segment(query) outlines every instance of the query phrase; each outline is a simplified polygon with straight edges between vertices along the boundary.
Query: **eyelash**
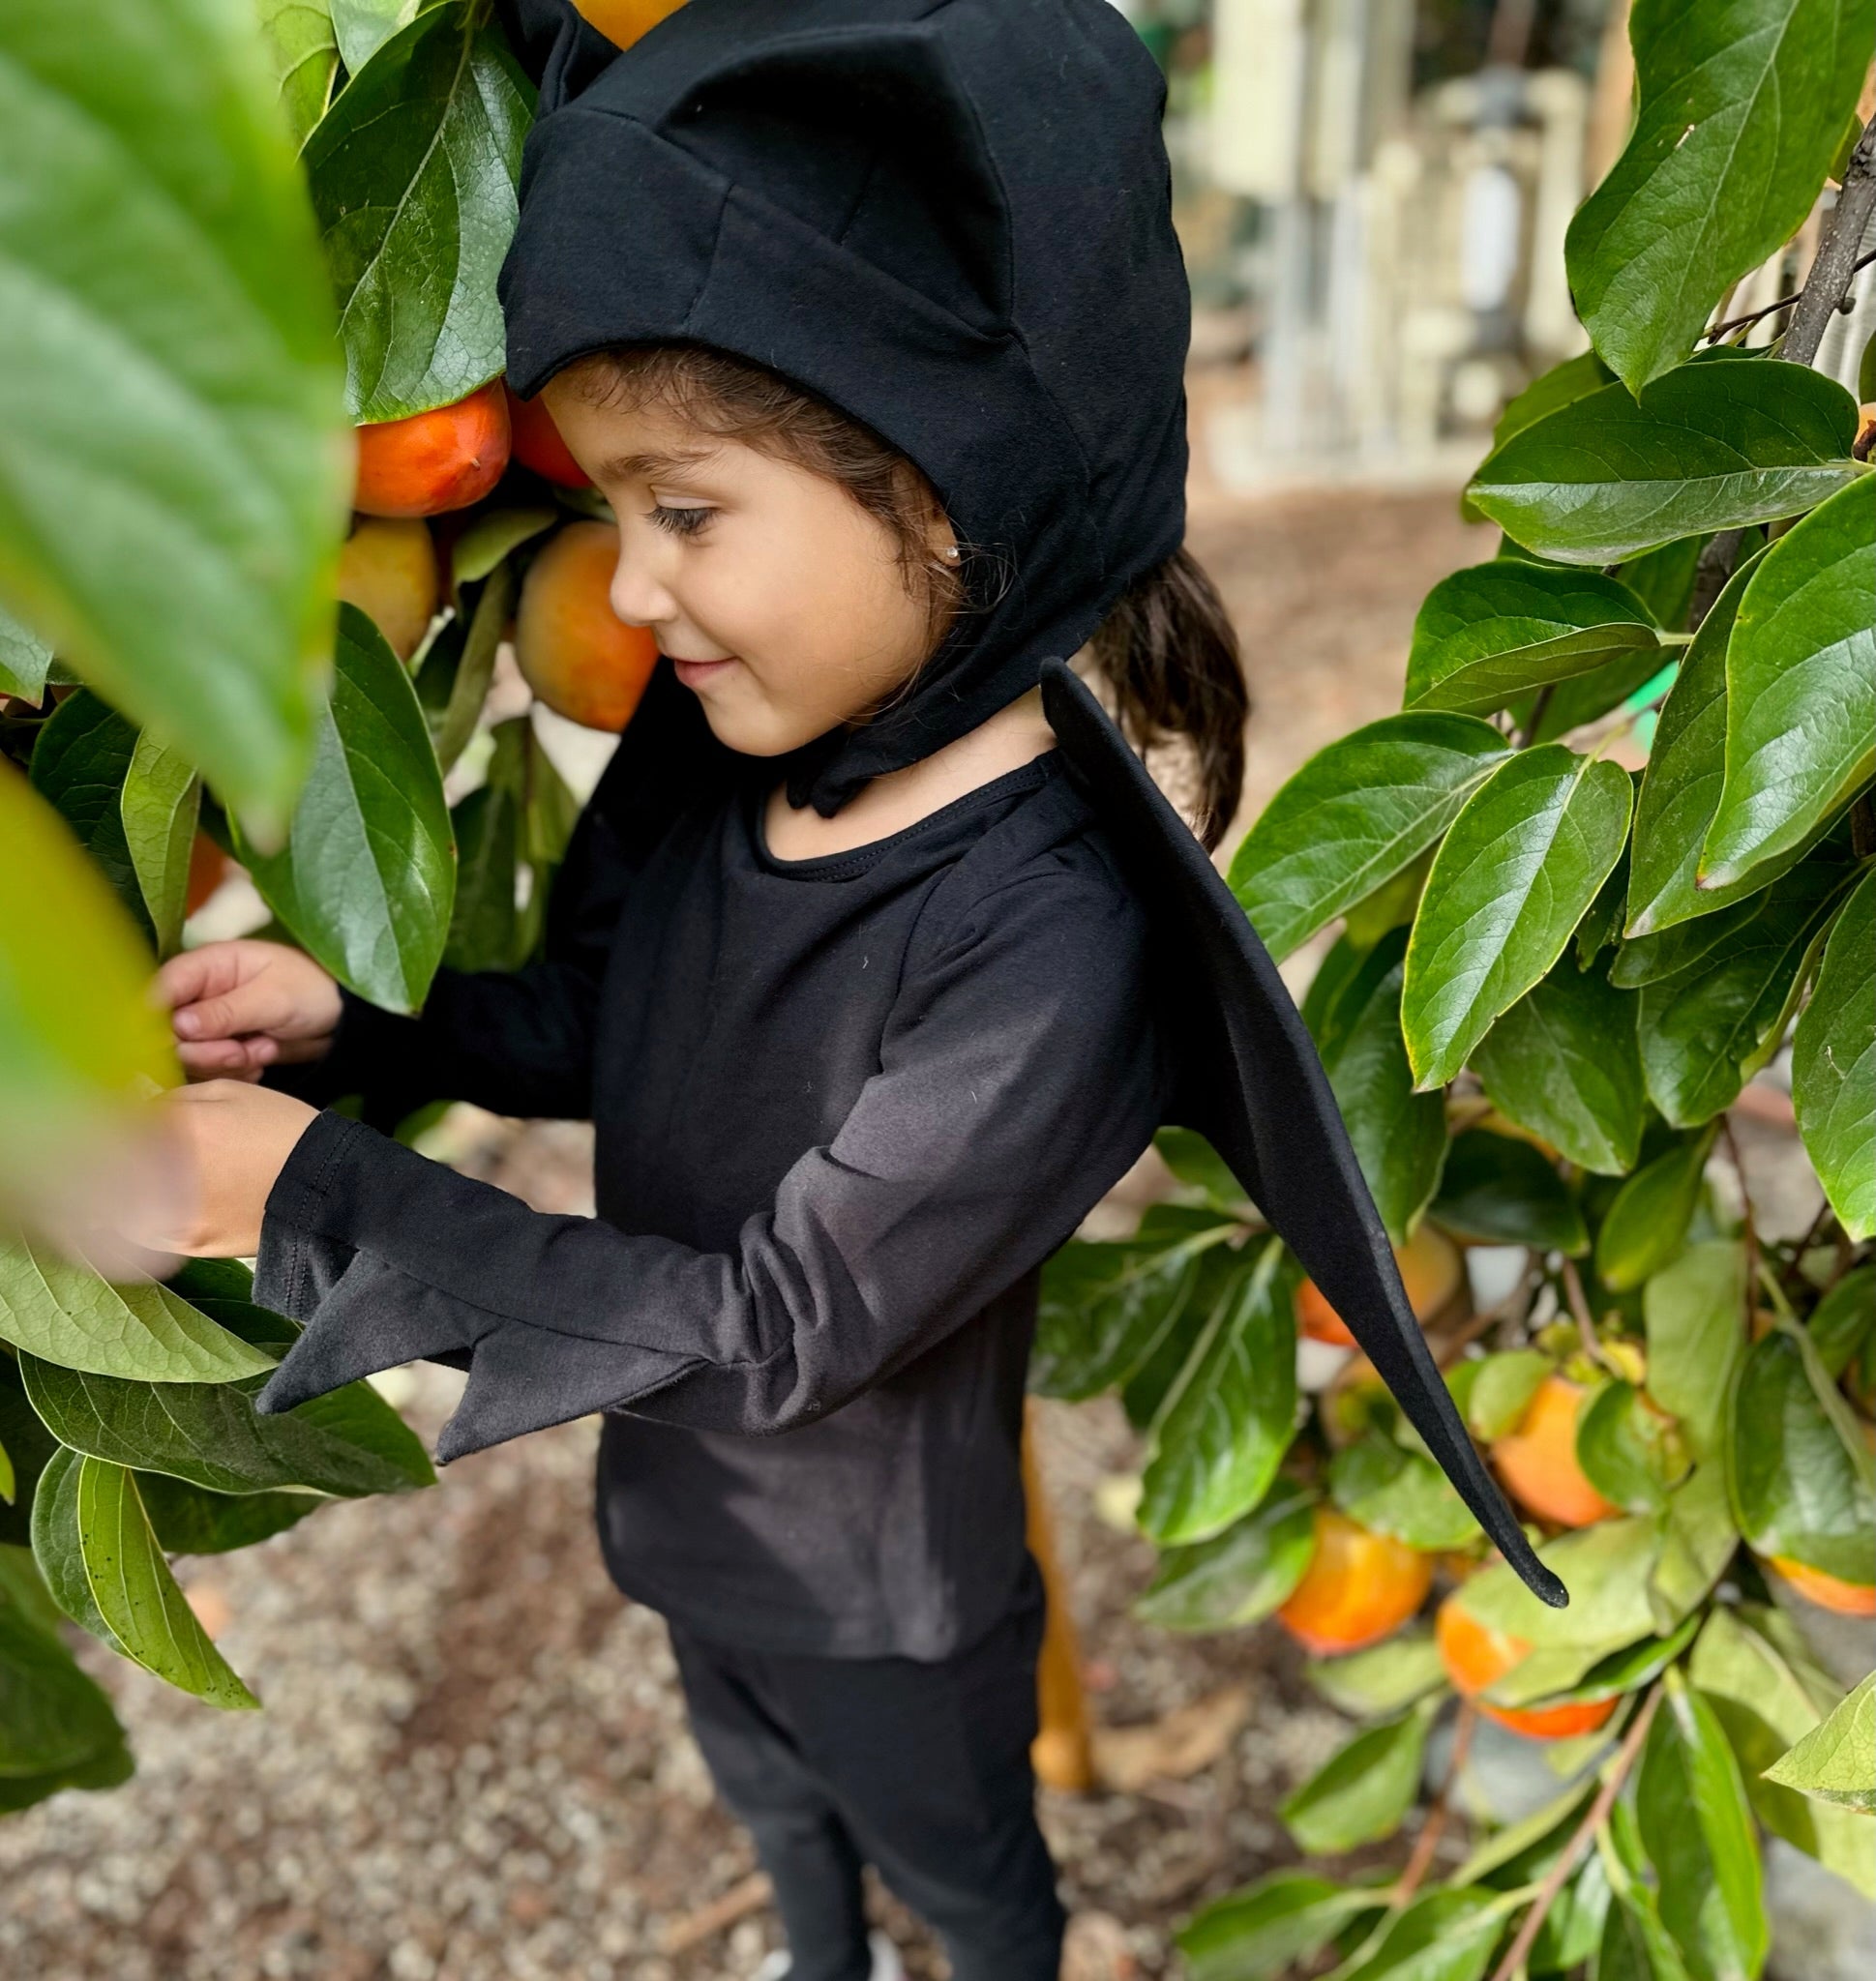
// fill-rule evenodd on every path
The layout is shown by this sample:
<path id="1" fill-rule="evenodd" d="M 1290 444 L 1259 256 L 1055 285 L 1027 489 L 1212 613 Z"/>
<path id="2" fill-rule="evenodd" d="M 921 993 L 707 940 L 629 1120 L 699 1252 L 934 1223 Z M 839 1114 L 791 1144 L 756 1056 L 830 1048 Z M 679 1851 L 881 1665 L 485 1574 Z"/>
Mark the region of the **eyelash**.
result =
<path id="1" fill-rule="evenodd" d="M 656 526 L 677 537 L 694 537 L 701 531 L 714 512 L 707 507 L 672 508 L 655 504 L 648 514 L 648 518 Z"/>

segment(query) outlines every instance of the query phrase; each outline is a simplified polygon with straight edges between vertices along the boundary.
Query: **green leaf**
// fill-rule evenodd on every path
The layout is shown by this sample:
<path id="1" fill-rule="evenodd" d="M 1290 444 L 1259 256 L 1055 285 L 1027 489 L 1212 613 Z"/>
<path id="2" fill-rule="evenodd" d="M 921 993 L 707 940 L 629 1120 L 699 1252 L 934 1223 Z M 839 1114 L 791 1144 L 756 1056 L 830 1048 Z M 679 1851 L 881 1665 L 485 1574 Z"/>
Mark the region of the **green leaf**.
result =
<path id="1" fill-rule="evenodd" d="M 1310 1854 L 1338 1854 L 1392 1835 L 1418 1795 L 1427 1733 L 1442 1701 L 1423 1700 L 1401 1719 L 1363 1730 L 1281 1805 L 1278 1815 L 1299 1848 Z"/>
<path id="2" fill-rule="evenodd" d="M 254 0 L 265 45 L 277 82 L 278 101 L 292 141 L 300 145 L 325 112 L 338 62 L 339 48 L 328 0 Z"/>
<path id="3" fill-rule="evenodd" d="M 1616 1381 L 1602 1386 L 1584 1408 L 1578 1419 L 1576 1445 L 1578 1461 L 1590 1482 L 1609 1502 L 1634 1514 L 1665 1507 L 1668 1492 L 1688 1470 L 1687 1452 L 1670 1418 L 1649 1405 L 1642 1392 L 1627 1382 Z"/>
<path id="4" fill-rule="evenodd" d="M 1640 650 L 1653 657 L 1660 653 L 1656 629 L 1646 607 L 1623 584 L 1602 575 L 1497 560 L 1453 574 L 1429 592 L 1415 620 L 1404 698 L 1407 705 L 1486 714 L 1504 706 L 1527 689 L 1586 674 Z"/>
<path id="5" fill-rule="evenodd" d="M 257 1708 L 258 1702 L 219 1653 L 191 1610 L 157 1543 L 132 1475 L 126 1469 L 86 1457 L 79 1461 L 76 1494 L 77 1523 L 86 1577 L 99 1611 L 129 1657 L 182 1690 L 223 1708 Z"/>
<path id="6" fill-rule="evenodd" d="M 35 1560 L 52 1599 L 62 1612 L 114 1651 L 125 1654 L 122 1643 L 98 1608 L 85 1571 L 78 1520 L 77 1495 L 82 1457 L 60 1446 L 42 1473 L 32 1508 L 31 1544 Z"/>
<path id="7" fill-rule="evenodd" d="M 1071 1400 L 1087 1398 L 1123 1383 L 1163 1340 L 1193 1295 L 1200 1255 L 1233 1235 L 1235 1229 L 1210 1211 L 1157 1206 L 1144 1219 L 1136 1239 L 1120 1242 L 1070 1242 L 1043 1269 L 1035 1344 L 1030 1364 L 1029 1387 L 1038 1394 Z"/>
<path id="8" fill-rule="evenodd" d="M 563 513 L 549 506 L 481 510 L 455 540 L 450 552 L 451 585 L 454 592 L 489 577 L 519 547 L 551 527 Z"/>
<path id="9" fill-rule="evenodd" d="M 147 937 L 151 933 L 141 889 L 127 841 L 121 806 L 122 791 L 138 741 L 137 729 L 90 690 L 79 690 L 62 702 L 41 731 L 33 752 L 31 777 L 35 789 L 56 809 Z"/>
<path id="10" fill-rule="evenodd" d="M 1847 1785 L 1855 1800 L 1839 1808 L 1837 1795 L 1816 1799 L 1799 1787 L 1766 1775 L 1783 1763 L 1788 1752 L 1823 1724 L 1826 1681 L 1807 1664 L 1777 1612 L 1717 1608 L 1710 1614 L 1688 1666 L 1689 1679 L 1711 1705 L 1740 1763 L 1748 1799 L 1764 1825 L 1876 1899 L 1876 1853 L 1858 1809 L 1876 1814 L 1876 1714 L 1864 1741 L 1867 1758 Z"/>
<path id="11" fill-rule="evenodd" d="M 1357 950 L 1370 951 L 1392 930 L 1411 925 L 1432 863 L 1434 848 L 1429 847 L 1406 868 L 1345 912 L 1344 935 Z"/>
<path id="12" fill-rule="evenodd" d="M 1664 642 L 1656 648 L 1632 651 L 1594 669 L 1556 684 L 1527 740 L 1539 743 L 1558 740 L 1616 708 L 1664 695 L 1670 687 L 1682 647 L 1677 642 Z M 1514 719 L 1525 724 L 1535 710 L 1535 695 L 1524 695 L 1510 705 Z"/>
<path id="13" fill-rule="evenodd" d="M 1329 1466 L 1329 1486 L 1336 1506 L 1362 1525 L 1426 1552 L 1462 1548 L 1478 1535 L 1478 1524 L 1435 1462 L 1419 1453 L 1408 1451 L 1389 1438 L 1370 1433 L 1338 1452 Z"/>
<path id="14" fill-rule="evenodd" d="M 1738 1525 L 1760 1555 L 1791 1558 L 1843 1580 L 1867 1587 L 1876 1572 L 1876 1497 L 1816 1390 L 1797 1338 L 1776 1329 L 1757 1342 L 1747 1354 L 1736 1389 L 1728 1466 Z"/>
<path id="15" fill-rule="evenodd" d="M 137 1490 L 162 1549 L 168 1554 L 200 1554 L 224 1552 L 252 1546 L 288 1528 L 332 1501 L 313 1493 L 283 1491 L 228 1494 L 211 1492 L 162 1472 L 135 1472 Z"/>
<path id="16" fill-rule="evenodd" d="M 1232 1211 L 1246 1204 L 1245 1193 L 1233 1172 L 1205 1138 L 1188 1129 L 1167 1126 L 1155 1132 L 1154 1148 L 1184 1189 L 1198 1193 L 1207 1204 Z"/>
<path id="17" fill-rule="evenodd" d="M 1374 1891 L 1338 1886 L 1307 1872 L 1279 1871 L 1209 1904 L 1179 1928 L 1176 1937 L 1189 1981 L 1278 1981 L 1296 1964 L 1309 1961 L 1359 1915 L 1379 1908 L 1383 1901 Z"/>
<path id="18" fill-rule="evenodd" d="M 1570 1162 L 1601 1174 L 1624 1174 L 1633 1165 L 1639 1152 L 1644 1105 L 1642 1071 L 1636 1041 L 1637 999 L 1565 957 L 1529 993 L 1504 1013 L 1472 1054 L 1472 1062 L 1494 1105 L 1507 1117 L 1543 1138 Z"/>
<path id="19" fill-rule="evenodd" d="M 1700 1467 L 1669 1494 L 1665 1517 L 1660 1523 L 1660 1553 L 1650 1576 L 1648 1593 L 1657 1631 L 1669 1631 L 1704 1603 L 1737 1552 L 1740 1536 L 1732 1512 L 1723 1464 L 1710 1464 Z"/>
<path id="20" fill-rule="evenodd" d="M 1579 970 L 1589 971 L 1604 949 L 1620 938 L 1628 883 L 1628 869 L 1632 839 L 1578 926 L 1573 945 Z"/>
<path id="21" fill-rule="evenodd" d="M 361 996 L 392 1012 L 413 1012 L 421 1003 L 441 957 L 449 926 L 455 878 L 453 843 L 441 777 L 409 679 L 385 641 L 364 614 L 349 605 L 341 606 L 338 666 L 331 700 L 318 724 L 314 764 L 295 810 L 287 845 L 266 856 L 243 843 L 241 855 L 263 898 L 315 960 Z"/>
<path id="22" fill-rule="evenodd" d="M 1468 491 L 1478 508 L 1524 545 L 1568 564 L 1607 565 L 1685 536 L 1800 515 L 1862 474 L 1848 456 L 1855 436 L 1856 401 L 1825 374 L 1772 359 L 1742 359 L 1730 363 L 1695 362 L 1669 372 L 1634 398 L 1619 383 L 1570 404 L 1516 434 L 1483 462 Z"/>
<path id="23" fill-rule="evenodd" d="M 1210 1540 L 1162 1552 L 1152 1582 L 1133 1606 L 1134 1614 L 1146 1623 L 1180 1632 L 1214 1632 L 1241 1628 L 1270 1613 L 1290 1596 L 1305 1571 L 1314 1549 L 1313 1508 L 1316 1496 L 1294 1482 L 1280 1480 L 1258 1508 Z"/>
<path id="24" fill-rule="evenodd" d="M 1616 764 L 1577 755 L 1558 744 L 1524 751 L 1498 770 L 1468 801 L 1437 853 L 1408 949 L 1402 1016 L 1410 1058 L 1421 1088 L 1442 1086 L 1457 1074 L 1494 1020 L 1548 972 L 1619 858 L 1627 833 L 1631 781 Z"/>
<path id="25" fill-rule="evenodd" d="M 494 282 L 515 225 L 521 143 L 531 118 L 534 95 L 496 30 L 483 24 L 475 0 L 453 0 L 423 13 L 375 50 L 310 138 L 303 154 L 313 205 L 339 302 L 349 411 L 362 422 L 388 421 L 457 401 L 503 370 L 506 344 Z"/>
<path id="26" fill-rule="evenodd" d="M 1869 1815 L 1876 1814 L 1876 1672 L 1866 1676 L 1819 1727 L 1800 1739 L 1790 1751 L 1765 1771 L 1765 1779 L 1827 1802 Z"/>
<path id="27" fill-rule="evenodd" d="M 1820 1365 L 1832 1380 L 1840 1377 L 1855 1358 L 1876 1323 L 1876 1261 L 1848 1271 L 1821 1299 L 1809 1317 L 1807 1329 Z"/>
<path id="28" fill-rule="evenodd" d="M 317 684 L 330 644 L 332 569 L 346 516 L 348 470 L 327 286 L 257 25 L 222 0 L 83 0 L 15 13 L 0 85 L 0 179 L 20 190 L 0 217 L 0 591 L 56 651 L 135 723 L 188 751 L 223 795 L 263 822 L 283 816 L 306 761 Z"/>
<path id="29" fill-rule="evenodd" d="M 1870 967 L 1876 953 L 1876 872 L 1862 877 L 1831 928 L 1811 1001 L 1798 1022 L 1793 1036 L 1792 1097 L 1802 1140 L 1838 1219 L 1853 1242 L 1876 1234 L 1876 978 Z"/>
<path id="30" fill-rule="evenodd" d="M 499 564 L 482 585 L 451 680 L 447 700 L 432 721 L 432 732 L 439 763 L 446 771 L 458 760 L 479 724 L 492 678 L 497 652 L 513 612 L 518 584 L 512 564 Z"/>
<path id="31" fill-rule="evenodd" d="M 1718 804 L 1724 774 L 1727 711 L 1726 649 L 1739 608 L 1757 564 L 1749 562 L 1735 572 L 1696 632 L 1660 715 L 1636 806 L 1625 932 L 1634 939 L 1714 916 L 1769 883 L 1798 856 L 1769 862 L 1730 887 L 1702 886 L 1697 879 L 1700 849 Z M 1614 980 L 1625 982 L 1619 963 Z"/>
<path id="32" fill-rule="evenodd" d="M 159 961 L 165 961 L 179 949 L 187 902 L 190 865 L 200 806 L 200 782 L 191 761 L 145 733 L 138 734 L 120 795 L 122 831 L 154 934 Z"/>
<path id="33" fill-rule="evenodd" d="M 464 971 L 512 969 L 518 965 L 517 846 L 520 827 L 518 809 L 509 793 L 485 785 L 465 797 L 451 813 L 459 854 L 459 868 L 451 927 L 442 961 L 448 968 Z"/>
<path id="34" fill-rule="evenodd" d="M 1594 1652 L 1595 1657 L 1658 1633 L 1646 1584 L 1659 1551 L 1657 1523 L 1647 1517 L 1608 1520 L 1564 1534 L 1539 1548 L 1539 1558 L 1563 1581 L 1572 1600 L 1566 1610 L 1551 1610 L 1526 1588 L 1507 1566 L 1501 1562 L 1468 1580 L 1456 1600 L 1479 1621 L 1528 1640 L 1538 1648 L 1576 1648 Z"/>
<path id="35" fill-rule="evenodd" d="M 1564 249 L 1571 292 L 1597 352 L 1631 388 L 1639 390 L 1685 358 L 1712 311 L 1738 280 L 1780 249 L 1808 214 L 1837 148 L 1844 119 L 1854 108 L 1869 56 L 1868 11 L 1856 0 L 1723 0 L 1691 8 L 1673 0 L 1638 0 L 1630 19 L 1638 101 L 1634 129 L 1620 159 L 1571 221 Z"/>
<path id="36" fill-rule="evenodd" d="M 1623 583 L 1644 603 L 1657 625 L 1670 630 L 1683 629 L 1689 614 L 1701 556 L 1710 538 L 1698 535 L 1679 539 L 1623 563 L 1617 575 Z"/>
<path id="37" fill-rule="evenodd" d="M 1623 1292 L 1640 1286 L 1670 1263 L 1681 1251 L 1699 1200 L 1707 1160 L 1716 1129 L 1710 1126 L 1705 1132 L 1685 1137 L 1627 1179 L 1612 1202 L 1596 1234 L 1595 1265 L 1598 1278 L 1611 1292 Z"/>
<path id="38" fill-rule="evenodd" d="M 1743 1248 L 1738 1241 L 1716 1240 L 1692 1246 L 1678 1259 L 1647 1280 L 1643 1295 L 1648 1358 L 1647 1390 L 1652 1399 L 1678 1420 L 1692 1455 L 1702 1460 L 1719 1451 L 1728 1392 L 1744 1349 L 1745 1265 Z"/>
<path id="39" fill-rule="evenodd" d="M 1593 1981 L 1688 1981 L 1687 1969 L 1661 1920 L 1654 1891 L 1637 1881 L 1617 1892 L 1607 1911 L 1593 1971 Z"/>
<path id="40" fill-rule="evenodd" d="M 1269 1240 L 1235 1273 L 1154 1423 L 1138 1519 L 1142 1529 L 1163 1546 L 1195 1543 L 1220 1532 L 1264 1498 L 1295 1428 L 1295 1276 L 1279 1241 Z"/>
<path id="41" fill-rule="evenodd" d="M 9 1599 L 0 1598 L 0 1784 L 74 1768 L 122 1744 L 123 1731 L 103 1690 L 82 1673 L 60 1641 Z"/>
<path id="42" fill-rule="evenodd" d="M 1489 1443 L 1510 1433 L 1521 1423 L 1539 1387 L 1556 1369 L 1552 1358 L 1537 1348 L 1524 1348 L 1487 1356 L 1471 1367 L 1476 1370 L 1469 1387 L 1464 1410 L 1469 1424 L 1480 1440 Z"/>
<path id="43" fill-rule="evenodd" d="M 1799 849 L 1876 770 L 1876 562 L 1868 553 L 1876 535 L 1876 474 L 1865 473 L 1800 521 L 1767 549 L 1745 589 L 1727 652 L 1727 725 L 1724 784 L 1701 854 L 1701 879 L 1718 886 L 1737 881 L 1773 857 Z"/>
<path id="44" fill-rule="evenodd" d="M 296 1487 L 345 1498 L 403 1490 L 422 1482 L 377 1453 L 327 1429 L 301 1409 L 263 1418 L 254 1411 L 245 1384 L 145 1383 L 75 1372 L 23 1353 L 18 1366 L 29 1397 L 46 1427 L 68 1447 L 114 1464 L 173 1475 L 212 1491 L 234 1494 Z M 365 1385 L 355 1385 L 349 1407 L 386 1413 L 390 1407 Z"/>
<path id="45" fill-rule="evenodd" d="M 1281 788 L 1240 845 L 1230 868 L 1230 886 L 1274 958 L 1280 959 L 1409 865 L 1445 831 L 1469 797 L 1510 754 L 1503 735 L 1475 718 L 1414 712 L 1385 719 L 1343 737 L 1313 757 Z"/>
<path id="46" fill-rule="evenodd" d="M 1309 1660 L 1304 1669 L 1311 1685 L 1335 1708 L 1356 1719 L 1395 1716 L 1418 1699 L 1446 1684 L 1444 1666 L 1432 1631 L 1411 1627 L 1378 1643 L 1340 1657 Z"/>
<path id="47" fill-rule="evenodd" d="M 1441 1186 L 1428 1215 L 1455 1236 L 1486 1244 L 1521 1244 L 1578 1257 L 1589 1250 L 1589 1237 L 1578 1205 L 1550 1161 L 1526 1141 L 1475 1128 L 1454 1138 L 1448 1150 Z"/>
<path id="48" fill-rule="evenodd" d="M 1493 444 L 1500 447 L 1512 435 L 1564 406 L 1591 395 L 1610 383 L 1613 375 L 1593 349 L 1566 359 L 1541 373 L 1508 402 L 1494 426 Z"/>
<path id="49" fill-rule="evenodd" d="M 1658 1900 L 1663 1923 L 1680 1948 L 1694 1981 L 1750 1981 L 1761 1972 L 1768 1945 L 1757 1839 L 1738 1765 L 1711 1706 L 1675 1672 L 1668 1674 L 1666 1695 L 1648 1735 L 1637 1776 L 1636 1816 L 1643 1845 L 1660 1877 Z"/>
<path id="50" fill-rule="evenodd" d="M 1678 1127 L 1696 1127 L 1731 1105 L 1745 1082 L 1774 1052 L 1823 940 L 1826 928 L 1852 876 L 1840 861 L 1816 855 L 1800 864 L 1754 900 L 1753 912 L 1703 956 L 1672 975 L 1647 984 L 1641 991 L 1639 1034 L 1642 1062 L 1650 1097 L 1667 1120 Z"/>
<path id="51" fill-rule="evenodd" d="M 82 1266 L 67 1262 L 23 1239 L 0 1240 L 0 1340 L 69 1369 L 153 1382 L 221 1382 L 272 1371 L 273 1359 L 235 1337 L 164 1286 L 147 1283 L 113 1286 Z"/>
<path id="52" fill-rule="evenodd" d="M 436 5 L 438 0 L 331 0 L 333 26 L 346 70 L 355 76 L 378 48 L 428 6 Z"/>
<path id="53" fill-rule="evenodd" d="M 1337 1970 L 1343 1981 L 1483 1981 L 1504 1923 L 1504 1902 L 1486 1891 L 1475 1889 L 1426 1891 L 1391 1921 L 1377 1949 L 1351 1971 Z"/>
<path id="54" fill-rule="evenodd" d="M 0 606 L 0 694 L 11 695 L 37 705 L 42 701 L 53 660 L 51 648 Z"/>
<path id="55" fill-rule="evenodd" d="M 1448 1148 L 1443 1097 L 1438 1093 L 1416 1094 L 1399 1021 L 1406 936 L 1404 930 L 1385 937 L 1372 956 L 1381 972 L 1357 1009 L 1354 990 L 1339 1013 L 1339 1035 L 1325 1065 L 1354 1150 L 1391 1243 L 1404 1245 L 1437 1189 Z"/>

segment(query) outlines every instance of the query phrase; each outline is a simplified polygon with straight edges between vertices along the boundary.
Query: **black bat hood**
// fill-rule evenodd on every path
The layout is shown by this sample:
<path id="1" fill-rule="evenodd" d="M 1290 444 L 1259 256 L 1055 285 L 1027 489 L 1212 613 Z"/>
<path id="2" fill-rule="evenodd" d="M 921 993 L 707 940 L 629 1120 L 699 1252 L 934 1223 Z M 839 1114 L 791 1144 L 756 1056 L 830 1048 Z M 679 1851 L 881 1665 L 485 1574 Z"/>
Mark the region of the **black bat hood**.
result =
<path id="1" fill-rule="evenodd" d="M 501 277 L 512 386 L 529 396 L 572 360 L 609 344 L 686 341 L 733 352 L 796 381 L 877 432 L 925 472 L 969 553 L 974 601 L 908 692 L 877 720 L 812 744 L 790 764 L 790 797 L 831 814 L 871 778 L 923 759 L 1041 682 L 1057 737 L 1154 910 L 1174 963 L 1164 972 L 1185 1067 L 1174 1117 L 1206 1135 L 1347 1322 L 1491 1537 L 1540 1596 L 1563 1601 L 1474 1449 L 1424 1345 L 1312 1045 L 1268 958 L 1206 854 L 1066 662 L 1132 582 L 1175 553 L 1184 537 L 1186 281 L 1172 221 L 1159 71 L 1109 0 L 691 0 L 622 54 L 560 0 L 500 0 L 512 42 L 541 87 L 541 114 L 525 144 L 519 227 Z"/>

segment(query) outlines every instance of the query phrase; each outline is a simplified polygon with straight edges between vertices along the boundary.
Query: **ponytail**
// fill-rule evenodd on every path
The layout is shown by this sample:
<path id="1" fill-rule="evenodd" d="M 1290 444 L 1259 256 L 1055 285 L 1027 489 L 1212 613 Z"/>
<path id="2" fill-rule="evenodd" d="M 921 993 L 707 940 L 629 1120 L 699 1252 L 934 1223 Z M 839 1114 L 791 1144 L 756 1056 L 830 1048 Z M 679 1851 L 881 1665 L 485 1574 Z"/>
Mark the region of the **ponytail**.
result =
<path id="1" fill-rule="evenodd" d="M 1141 753 L 1176 736 L 1188 741 L 1196 761 L 1195 830 L 1208 851 L 1216 848 L 1239 804 L 1244 767 L 1244 729 L 1251 708 L 1236 634 L 1211 579 L 1184 547 L 1129 586 L 1093 637 L 1093 655 L 1114 695 L 1120 727 Z"/>

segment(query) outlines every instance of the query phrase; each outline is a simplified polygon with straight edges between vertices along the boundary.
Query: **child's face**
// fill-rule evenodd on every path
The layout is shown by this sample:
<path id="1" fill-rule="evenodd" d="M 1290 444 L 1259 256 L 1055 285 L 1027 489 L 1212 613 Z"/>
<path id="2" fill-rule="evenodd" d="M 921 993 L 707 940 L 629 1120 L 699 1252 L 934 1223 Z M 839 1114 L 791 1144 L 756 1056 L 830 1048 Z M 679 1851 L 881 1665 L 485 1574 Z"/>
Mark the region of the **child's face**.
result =
<path id="1" fill-rule="evenodd" d="M 666 410 L 597 407 L 556 380 L 543 394 L 561 435 L 616 513 L 620 549 L 610 600 L 620 620 L 649 628 L 684 684 L 699 695 L 713 732 L 731 749 L 755 755 L 779 755 L 867 713 L 909 676 L 929 651 L 930 622 L 908 590 L 892 534 L 837 484 L 739 442 L 708 435 Z M 950 540 L 940 518 L 934 518 L 933 556 Z"/>

